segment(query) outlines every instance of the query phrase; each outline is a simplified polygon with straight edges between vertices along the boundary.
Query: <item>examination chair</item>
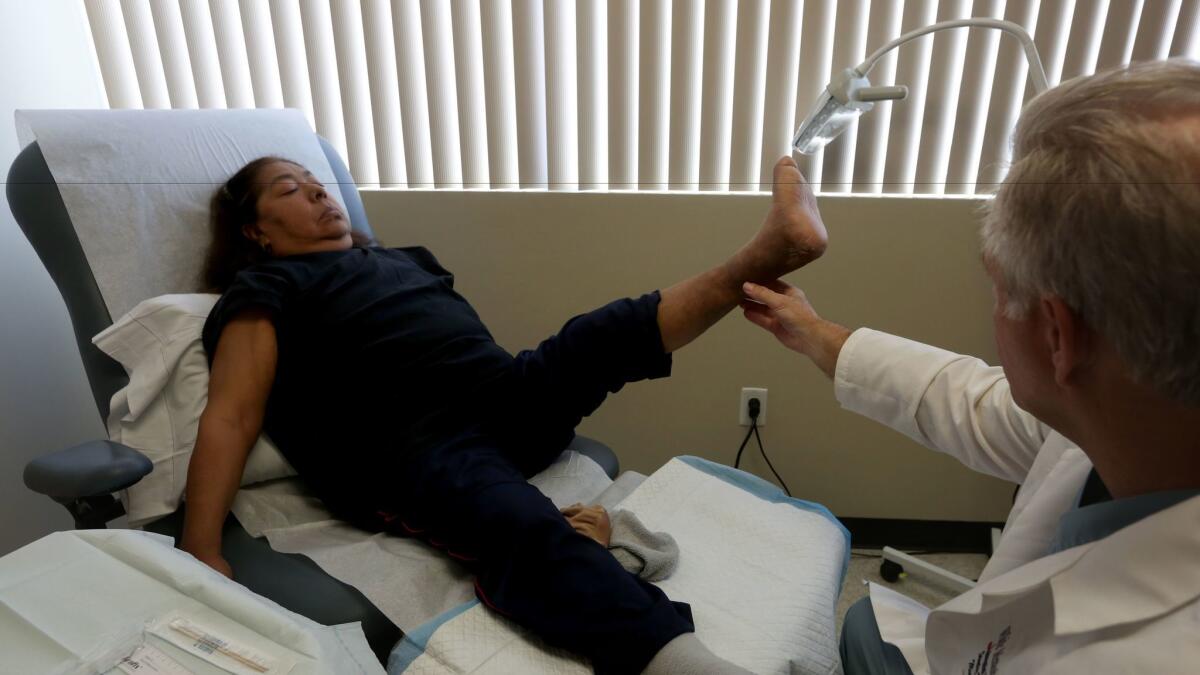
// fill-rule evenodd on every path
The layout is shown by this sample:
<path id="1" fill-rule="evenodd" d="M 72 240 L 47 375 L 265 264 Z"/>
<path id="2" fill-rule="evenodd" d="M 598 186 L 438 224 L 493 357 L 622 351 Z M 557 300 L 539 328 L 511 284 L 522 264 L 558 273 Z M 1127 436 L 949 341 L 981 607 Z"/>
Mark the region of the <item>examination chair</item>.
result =
<path id="1" fill-rule="evenodd" d="M 113 323 L 59 190 L 36 141 L 19 152 L 8 174 L 7 199 L 17 222 L 60 291 L 72 322 L 78 348 L 100 417 L 107 421 L 111 396 L 129 382 L 123 367 L 92 344 L 91 338 Z M 265 539 L 251 538 L 231 513 L 224 524 L 223 554 L 233 568 L 236 582 L 284 607 L 325 625 L 359 621 L 373 650 L 383 663 L 402 632 L 357 590 L 329 576 L 307 557 L 273 551 Z M 67 507 L 78 529 L 104 528 L 109 521 L 124 515 L 124 507 L 114 494 L 138 482 L 153 469 L 149 459 L 135 449 L 107 440 L 96 440 L 33 459 L 24 470 L 25 486 Z M 353 229 L 371 235 L 360 196 L 341 157 L 324 138 L 317 137 L 337 179 Z M 605 444 L 578 436 L 569 447 L 597 462 L 614 479 L 619 468 L 616 456 Z M 146 525 L 144 529 L 180 539 L 183 521 L 183 506 L 175 512 Z M 191 288 L 180 288 L 176 292 L 196 292 Z"/>

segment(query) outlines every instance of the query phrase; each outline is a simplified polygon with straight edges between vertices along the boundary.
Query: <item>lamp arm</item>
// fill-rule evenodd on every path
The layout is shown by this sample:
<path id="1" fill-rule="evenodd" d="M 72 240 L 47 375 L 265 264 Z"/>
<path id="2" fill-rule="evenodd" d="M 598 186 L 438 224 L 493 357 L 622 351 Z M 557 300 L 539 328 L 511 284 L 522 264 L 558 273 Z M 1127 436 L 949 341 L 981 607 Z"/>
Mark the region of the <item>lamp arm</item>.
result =
<path id="1" fill-rule="evenodd" d="M 901 45 L 912 40 L 932 32 L 948 29 L 968 27 L 994 28 L 1010 34 L 1019 40 L 1030 65 L 1030 72 L 1036 94 L 1049 88 L 1043 65 L 1035 45 L 1027 31 L 1019 25 L 1009 21 L 987 18 L 969 18 L 941 22 L 903 34 L 872 53 L 856 69 L 864 78 L 883 55 Z"/>

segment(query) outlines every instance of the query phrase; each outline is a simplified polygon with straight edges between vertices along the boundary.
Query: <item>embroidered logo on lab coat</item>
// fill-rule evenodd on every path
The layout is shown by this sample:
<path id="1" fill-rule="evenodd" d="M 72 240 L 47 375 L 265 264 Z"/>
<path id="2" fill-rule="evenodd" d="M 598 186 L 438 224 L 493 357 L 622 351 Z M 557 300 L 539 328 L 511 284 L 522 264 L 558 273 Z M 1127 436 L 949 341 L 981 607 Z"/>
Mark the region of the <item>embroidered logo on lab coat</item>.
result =
<path id="1" fill-rule="evenodd" d="M 1012 632 L 1011 625 L 1003 629 L 995 641 L 989 642 L 984 650 L 980 651 L 976 657 L 967 664 L 963 671 L 963 675 L 995 675 L 998 671 L 1001 659 Z"/>

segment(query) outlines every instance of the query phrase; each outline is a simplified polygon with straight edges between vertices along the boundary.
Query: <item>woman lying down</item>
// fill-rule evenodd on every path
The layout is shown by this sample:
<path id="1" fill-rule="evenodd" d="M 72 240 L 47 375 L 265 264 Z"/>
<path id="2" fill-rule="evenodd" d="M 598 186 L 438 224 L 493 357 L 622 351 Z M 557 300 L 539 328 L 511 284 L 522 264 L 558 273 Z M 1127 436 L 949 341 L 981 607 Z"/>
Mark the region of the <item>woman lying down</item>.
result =
<path id="1" fill-rule="evenodd" d="M 224 575 L 232 572 L 221 553 L 221 530 L 252 445 L 263 430 L 331 512 L 363 528 L 420 538 L 465 563 L 476 575 L 476 594 L 485 605 L 533 631 L 548 643 L 588 657 L 598 673 L 674 672 L 745 672 L 711 654 L 696 639 L 689 606 L 671 602 L 660 589 L 626 571 L 603 544 L 608 534 L 592 509 L 559 510 L 525 479 L 549 465 L 571 441 L 577 424 L 626 383 L 669 375 L 672 353 L 688 344 L 743 301 L 742 283 L 772 281 L 822 255 L 828 239 L 813 197 L 793 160 L 784 157 L 775 167 L 773 203 L 759 232 L 722 265 L 663 290 L 612 303 L 568 321 L 556 335 L 514 357 L 498 346 L 470 304 L 452 288 L 452 277 L 425 248 L 381 248 L 352 231 L 345 212 L 308 170 L 287 160 L 267 156 L 249 163 L 219 189 L 213 200 L 213 240 L 206 270 L 207 283 L 222 295 L 205 324 L 203 341 L 211 362 L 210 389 L 188 475 L 183 548 Z"/>

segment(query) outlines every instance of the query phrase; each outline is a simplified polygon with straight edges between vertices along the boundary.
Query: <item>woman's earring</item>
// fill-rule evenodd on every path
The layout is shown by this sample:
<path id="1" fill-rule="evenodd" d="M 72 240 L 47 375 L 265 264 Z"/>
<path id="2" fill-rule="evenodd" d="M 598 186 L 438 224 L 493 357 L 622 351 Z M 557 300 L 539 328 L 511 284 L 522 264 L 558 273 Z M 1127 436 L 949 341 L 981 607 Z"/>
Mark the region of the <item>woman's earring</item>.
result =
<path id="1" fill-rule="evenodd" d="M 268 255 L 272 255 L 272 249 L 271 245 L 269 241 L 260 242 L 260 246 L 264 253 Z"/>

